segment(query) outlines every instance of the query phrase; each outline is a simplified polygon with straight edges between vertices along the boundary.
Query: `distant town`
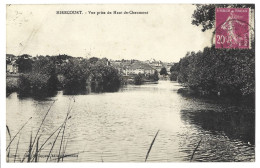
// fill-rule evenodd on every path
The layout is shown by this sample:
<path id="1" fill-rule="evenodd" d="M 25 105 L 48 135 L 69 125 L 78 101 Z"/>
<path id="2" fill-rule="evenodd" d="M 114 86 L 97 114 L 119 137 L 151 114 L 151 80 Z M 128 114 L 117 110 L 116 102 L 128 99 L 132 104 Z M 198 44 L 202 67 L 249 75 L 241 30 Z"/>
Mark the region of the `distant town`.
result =
<path id="1" fill-rule="evenodd" d="M 83 92 L 113 92 L 118 90 L 121 86 L 129 84 L 140 85 L 147 83 L 157 84 L 159 79 L 164 80 L 173 79 L 170 75 L 171 68 L 173 67 L 174 63 L 163 62 L 159 60 L 152 59 L 143 61 L 133 59 L 129 60 L 121 59 L 123 60 L 114 60 L 105 58 L 89 57 L 91 58 L 75 57 L 69 56 L 64 54 L 60 54 L 55 56 L 36 56 L 34 57 L 27 54 L 24 54 L 20 56 L 16 56 L 11 54 L 6 54 L 6 61 L 7 93 L 17 92 L 21 95 L 45 93 L 49 92 L 54 93 L 58 90 L 62 90 L 67 94 L 77 94 Z"/>
<path id="2" fill-rule="evenodd" d="M 123 59 L 121 60 L 115 60 L 104 58 L 102 59 L 101 59 L 106 65 L 110 65 L 114 67 L 118 70 L 118 72 L 124 76 L 129 76 L 137 74 L 152 74 L 156 71 L 160 72 L 162 68 L 166 69 L 168 74 L 170 74 L 170 68 L 175 64 L 172 62 L 163 62 L 159 60 L 156 60 L 151 58 L 150 60 L 142 61 L 134 59 L 128 60 Z M 19 63 L 18 59 L 28 59 L 34 61 L 41 59 L 43 56 L 35 56 L 35 57 L 25 54 L 20 56 L 16 56 L 11 54 L 7 54 L 6 57 L 6 72 L 10 74 L 16 74 L 20 72 L 19 69 Z M 81 57 L 72 57 L 64 54 L 62 55 L 58 55 L 57 61 L 55 61 L 56 67 L 66 64 L 69 60 L 70 58 L 74 58 L 79 60 L 83 60 L 85 58 Z M 88 59 L 91 60 L 96 60 L 99 58 L 93 57 L 92 57 Z M 46 56 L 47 57 L 52 57 L 50 56 Z"/>

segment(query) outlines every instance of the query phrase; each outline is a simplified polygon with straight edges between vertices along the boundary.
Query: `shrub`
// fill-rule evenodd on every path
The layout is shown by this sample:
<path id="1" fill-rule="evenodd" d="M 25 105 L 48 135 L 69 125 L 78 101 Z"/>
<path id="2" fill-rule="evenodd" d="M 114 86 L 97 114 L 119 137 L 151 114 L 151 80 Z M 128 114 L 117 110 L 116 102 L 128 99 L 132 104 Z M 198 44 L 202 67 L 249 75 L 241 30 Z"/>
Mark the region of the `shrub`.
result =
<path id="1" fill-rule="evenodd" d="M 23 96 L 30 95 L 36 95 L 45 96 L 52 95 L 57 89 L 57 81 L 58 81 L 56 76 L 52 75 L 36 73 L 29 73 L 27 74 L 23 74 L 19 76 L 18 85 L 18 90 L 19 94 Z"/>
<path id="2" fill-rule="evenodd" d="M 220 93 L 221 95 L 234 97 L 245 96 L 249 96 L 254 98 L 255 92 L 255 53 L 254 49 L 242 50 L 231 49 L 225 50 L 216 50 L 214 46 L 210 48 L 208 47 L 204 48 L 203 52 L 196 52 L 187 53 L 187 55 L 179 61 L 178 81 L 182 83 L 187 84 L 190 88 L 204 91 L 215 94 Z"/>
<path id="3" fill-rule="evenodd" d="M 66 94 L 75 94 L 80 92 L 86 90 L 87 80 L 89 76 L 89 66 L 87 62 L 86 61 L 82 61 L 76 60 L 71 59 L 67 64 L 62 67 L 62 73 L 65 79 L 63 81 L 64 89 Z"/>
<path id="4" fill-rule="evenodd" d="M 17 83 L 18 79 L 19 78 L 7 78 L 6 81 L 6 93 L 9 94 L 18 90 L 18 81 Z"/>
<path id="5" fill-rule="evenodd" d="M 143 82 L 143 78 L 141 74 L 140 73 L 134 77 L 134 84 L 137 85 L 141 85 Z"/>
<path id="6" fill-rule="evenodd" d="M 170 80 L 173 81 L 177 81 L 178 72 L 171 72 L 170 76 Z"/>
<path id="7" fill-rule="evenodd" d="M 97 92 L 113 92 L 118 90 L 123 80 L 121 76 L 120 74 L 119 76 L 118 70 L 111 66 L 109 66 L 102 64 L 97 64 L 93 66 L 91 66 L 91 76 L 92 90 L 96 91 Z"/>

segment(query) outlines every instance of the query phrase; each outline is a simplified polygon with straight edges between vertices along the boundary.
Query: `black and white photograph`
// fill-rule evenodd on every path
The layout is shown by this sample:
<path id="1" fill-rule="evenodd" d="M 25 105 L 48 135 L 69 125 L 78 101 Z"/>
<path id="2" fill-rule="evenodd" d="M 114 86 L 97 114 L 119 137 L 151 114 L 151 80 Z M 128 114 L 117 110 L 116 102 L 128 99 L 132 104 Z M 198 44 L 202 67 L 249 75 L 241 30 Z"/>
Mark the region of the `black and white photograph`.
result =
<path id="1" fill-rule="evenodd" d="M 6 4 L 6 50 L 5 57 L 6 65 L 5 128 L 0 128 L 5 136 L 5 146 L 0 149 L 5 150 L 5 162 L 18 164 L 27 162 L 52 163 L 96 163 L 109 162 L 138 163 L 147 162 L 151 163 L 224 162 L 255 162 L 256 131 L 255 106 L 256 102 L 255 95 L 255 3 L 211 4 L 191 4 Z"/>

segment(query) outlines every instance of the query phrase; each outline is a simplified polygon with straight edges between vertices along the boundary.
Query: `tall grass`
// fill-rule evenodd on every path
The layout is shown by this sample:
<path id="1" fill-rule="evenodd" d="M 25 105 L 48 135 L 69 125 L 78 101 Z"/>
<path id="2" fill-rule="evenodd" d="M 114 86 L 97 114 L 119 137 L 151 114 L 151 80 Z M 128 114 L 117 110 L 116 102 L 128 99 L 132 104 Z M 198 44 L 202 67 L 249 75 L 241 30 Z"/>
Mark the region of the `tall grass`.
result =
<path id="1" fill-rule="evenodd" d="M 69 107 L 64 120 L 60 126 L 56 129 L 44 140 L 41 137 L 40 131 L 42 130 L 42 127 L 45 123 L 46 118 L 48 115 L 55 101 L 50 105 L 50 106 L 43 118 L 35 135 L 33 137 L 33 132 L 31 131 L 29 142 L 28 150 L 25 153 L 23 157 L 20 161 L 21 162 L 27 161 L 28 162 L 39 162 L 40 154 L 41 152 L 47 144 L 52 143 L 51 147 L 48 152 L 48 156 L 47 157 L 46 162 L 50 161 L 56 161 L 58 162 L 63 161 L 64 158 L 67 157 L 80 153 L 81 152 L 70 154 L 65 154 L 65 152 L 69 140 L 66 141 L 65 136 L 66 131 L 66 126 L 69 119 L 71 118 L 70 113 L 73 110 L 70 102 Z M 7 154 L 7 162 L 9 162 L 10 154 L 10 149 L 13 145 L 17 146 L 15 147 L 14 162 L 16 162 L 18 151 L 22 149 L 20 147 L 19 149 L 20 141 L 20 136 L 21 138 L 23 128 L 25 127 L 32 118 L 31 116 L 22 126 L 14 136 L 12 138 L 10 130 L 8 126 L 6 126 L 7 132 L 9 136 L 10 141 L 7 146 L 6 148 Z M 58 145 L 59 152 L 57 156 L 54 156 L 58 158 L 55 158 L 51 159 L 51 155 L 55 145 Z M 19 138 L 17 144 L 13 143 L 15 139 L 16 139 L 19 134 Z M 59 144 L 57 140 L 61 137 L 61 139 L 59 142 Z M 54 140 L 51 139 L 55 136 Z M 39 140 L 42 139 L 41 141 Z"/>
<path id="2" fill-rule="evenodd" d="M 20 139 L 20 135 L 17 143 L 16 150 L 14 158 L 14 163 L 16 160 L 16 158 L 18 150 Z"/>
<path id="3" fill-rule="evenodd" d="M 148 158 L 153 145 L 159 132 L 159 130 L 158 130 L 154 137 L 154 138 L 151 144 L 150 145 L 149 149 L 146 155 L 145 162 L 146 162 Z"/>
<path id="4" fill-rule="evenodd" d="M 192 156 L 191 154 L 190 162 L 192 162 L 194 155 L 198 148 L 202 140 L 201 138 L 197 145 L 193 151 Z"/>
<path id="5" fill-rule="evenodd" d="M 6 152 L 14 140 L 21 131 L 27 124 L 32 118 L 33 117 L 30 117 L 25 124 L 22 125 L 22 126 L 11 140 L 11 137 L 10 130 L 8 126 L 6 126 L 8 133 L 10 137 L 10 141 L 6 149 Z"/>

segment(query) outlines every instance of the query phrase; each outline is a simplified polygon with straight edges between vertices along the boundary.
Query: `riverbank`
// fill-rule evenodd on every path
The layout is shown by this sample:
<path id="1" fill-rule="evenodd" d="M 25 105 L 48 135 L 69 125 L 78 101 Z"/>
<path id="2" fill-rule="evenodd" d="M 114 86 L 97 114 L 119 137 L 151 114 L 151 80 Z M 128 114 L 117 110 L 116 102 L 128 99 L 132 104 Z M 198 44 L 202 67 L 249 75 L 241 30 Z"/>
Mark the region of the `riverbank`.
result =
<path id="1" fill-rule="evenodd" d="M 18 75 L 12 76 L 11 74 L 11 76 L 7 74 L 6 81 L 6 96 L 8 96 L 13 92 L 17 92 L 18 90 L 18 78 L 19 76 Z"/>
<path id="2" fill-rule="evenodd" d="M 247 104 L 249 104 L 254 107 L 255 105 L 255 97 L 251 96 L 244 96 L 224 95 L 223 93 L 223 95 L 219 92 L 211 92 L 199 90 L 192 89 L 188 87 L 184 86 L 184 87 L 177 90 L 177 93 L 180 94 L 185 97 L 193 97 L 205 99 L 210 100 L 219 101 L 226 102 L 224 101 L 231 102 L 239 102 Z"/>
<path id="3" fill-rule="evenodd" d="M 75 90 L 75 89 L 71 90 L 64 87 L 65 85 L 66 80 L 67 80 L 65 76 L 61 74 L 57 75 L 57 82 L 55 92 L 58 91 L 64 91 L 64 93 L 69 95 L 86 94 L 90 92 L 112 92 L 117 91 L 117 89 L 110 91 L 108 88 L 107 91 L 103 91 L 102 86 L 100 86 L 99 82 L 88 79 L 85 83 L 84 88 L 83 88 L 79 90 Z M 15 92 L 19 92 L 19 88 L 29 84 L 29 83 L 20 84 L 20 86 L 19 87 L 19 82 L 18 82 L 20 77 L 19 74 L 7 74 L 6 77 L 6 97 L 8 97 L 11 93 Z M 47 97 L 45 96 L 48 90 L 46 91 L 39 89 L 36 92 L 30 89 L 25 92 L 22 92 L 22 97 L 26 97 L 31 96 L 36 97 L 40 96 L 41 97 Z M 130 78 L 122 78 L 120 84 L 121 82 L 120 86 L 129 85 L 137 85 L 134 77 Z M 151 79 L 142 78 L 140 85 L 147 84 L 158 84 L 158 81 Z M 32 88 L 36 83 L 38 87 L 41 86 L 39 82 L 37 83 L 38 78 L 32 78 L 30 83 L 33 83 L 29 85 L 31 86 L 26 86 Z M 52 91 L 49 95 L 53 96 L 54 94 Z M 42 77 L 38 76 L 40 77 L 39 79 Z M 77 84 L 76 82 L 75 85 Z"/>

